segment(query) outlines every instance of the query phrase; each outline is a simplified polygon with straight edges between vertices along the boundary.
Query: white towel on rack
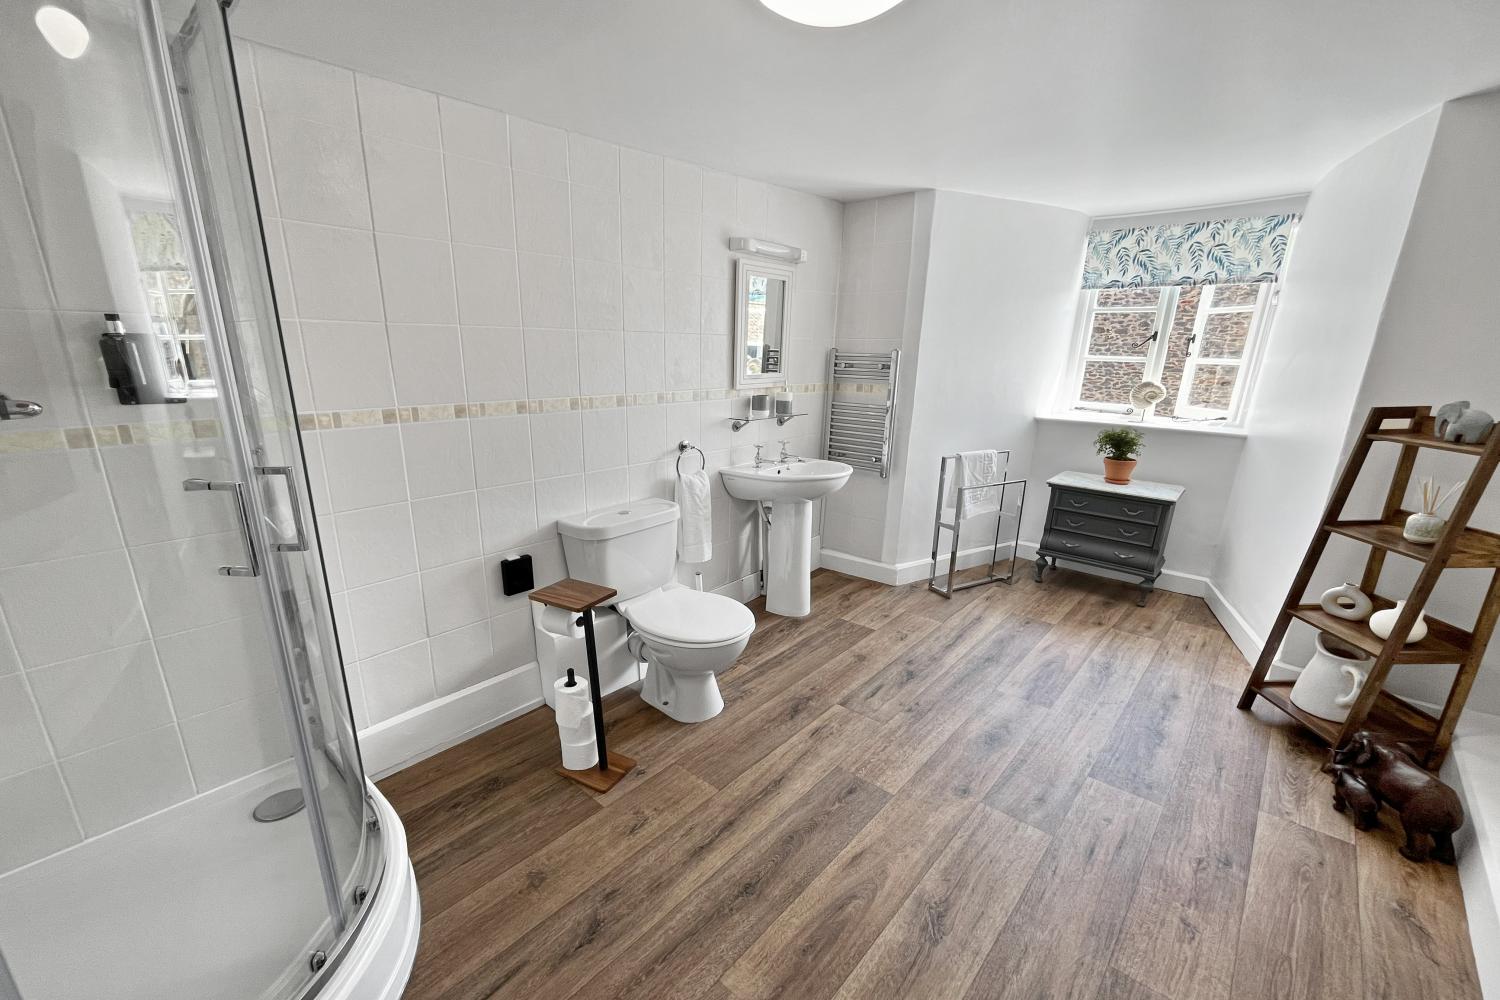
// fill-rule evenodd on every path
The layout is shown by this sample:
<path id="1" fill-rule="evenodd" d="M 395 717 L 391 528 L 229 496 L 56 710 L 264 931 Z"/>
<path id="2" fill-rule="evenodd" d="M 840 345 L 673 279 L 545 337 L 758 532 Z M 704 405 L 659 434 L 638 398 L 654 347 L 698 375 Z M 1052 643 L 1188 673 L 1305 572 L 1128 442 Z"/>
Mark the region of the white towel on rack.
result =
<path id="1" fill-rule="evenodd" d="M 676 499 L 680 509 L 678 553 L 680 561 L 691 564 L 709 562 L 712 557 L 712 540 L 711 484 L 706 470 L 678 472 Z"/>
<path id="2" fill-rule="evenodd" d="M 996 482 L 1000 478 L 998 453 L 995 449 L 960 452 L 958 456 L 957 487 L 967 487 Z M 999 510 L 999 491 L 993 487 L 971 490 L 964 493 L 964 513 L 966 517 L 991 513 Z"/>

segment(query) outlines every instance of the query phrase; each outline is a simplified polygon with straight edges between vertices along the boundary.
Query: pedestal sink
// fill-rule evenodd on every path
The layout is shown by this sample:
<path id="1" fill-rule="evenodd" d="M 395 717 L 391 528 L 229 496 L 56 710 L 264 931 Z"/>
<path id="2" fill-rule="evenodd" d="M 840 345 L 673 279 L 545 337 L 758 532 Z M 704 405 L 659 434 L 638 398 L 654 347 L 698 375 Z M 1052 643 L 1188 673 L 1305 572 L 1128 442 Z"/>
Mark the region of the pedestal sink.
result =
<path id="1" fill-rule="evenodd" d="M 850 465 L 830 460 L 793 460 L 785 462 L 729 467 L 719 471 L 726 491 L 737 499 L 771 504 L 770 519 L 765 557 L 766 589 L 766 609 L 771 613 L 789 617 L 801 617 L 810 613 L 811 535 L 811 501 L 836 491 L 846 483 L 853 471 Z"/>

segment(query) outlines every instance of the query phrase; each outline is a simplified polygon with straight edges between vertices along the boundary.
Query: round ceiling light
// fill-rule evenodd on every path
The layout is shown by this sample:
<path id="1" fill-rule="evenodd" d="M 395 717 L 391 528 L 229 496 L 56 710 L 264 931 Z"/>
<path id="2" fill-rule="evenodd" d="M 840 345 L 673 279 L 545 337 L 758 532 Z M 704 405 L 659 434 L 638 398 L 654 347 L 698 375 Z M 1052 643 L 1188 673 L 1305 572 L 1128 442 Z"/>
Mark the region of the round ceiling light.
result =
<path id="1" fill-rule="evenodd" d="M 51 47 L 60 55 L 68 59 L 76 59 L 83 55 L 90 41 L 89 31 L 80 18 L 69 11 L 57 6 L 45 5 L 38 8 L 34 18 L 37 28 Z"/>
<path id="2" fill-rule="evenodd" d="M 899 4 L 903 0 L 759 0 L 763 5 L 785 18 L 813 27 L 842 27 L 866 21 L 879 15 Z"/>

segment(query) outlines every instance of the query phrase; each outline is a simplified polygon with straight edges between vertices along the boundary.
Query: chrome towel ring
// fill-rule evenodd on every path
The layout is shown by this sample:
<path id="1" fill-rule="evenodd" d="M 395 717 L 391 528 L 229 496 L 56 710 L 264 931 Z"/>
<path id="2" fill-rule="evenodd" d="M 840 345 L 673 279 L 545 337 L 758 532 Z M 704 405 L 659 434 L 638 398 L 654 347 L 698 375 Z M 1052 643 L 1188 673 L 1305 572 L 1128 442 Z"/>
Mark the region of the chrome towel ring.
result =
<path id="1" fill-rule="evenodd" d="M 677 474 L 681 476 L 681 461 L 688 451 L 693 451 L 698 453 L 701 464 L 701 471 L 706 471 L 706 458 L 705 454 L 688 440 L 681 440 L 678 445 L 679 456 L 677 460 L 676 467 Z"/>

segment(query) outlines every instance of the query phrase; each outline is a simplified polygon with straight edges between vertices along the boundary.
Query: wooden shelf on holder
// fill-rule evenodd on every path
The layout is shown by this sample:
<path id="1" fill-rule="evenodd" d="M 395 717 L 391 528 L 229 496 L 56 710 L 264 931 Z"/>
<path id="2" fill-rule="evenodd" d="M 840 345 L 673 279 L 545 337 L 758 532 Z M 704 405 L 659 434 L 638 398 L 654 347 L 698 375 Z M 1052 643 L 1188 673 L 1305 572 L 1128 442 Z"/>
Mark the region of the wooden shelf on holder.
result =
<path id="1" fill-rule="evenodd" d="M 1433 717 L 1395 695 L 1382 690 L 1363 725 L 1371 730 L 1389 733 L 1411 744 L 1420 751 L 1426 750 L 1432 743 L 1439 724 Z M 1343 724 L 1322 718 L 1304 711 L 1290 701 L 1290 690 L 1295 682 L 1288 680 L 1266 681 L 1258 689 L 1259 695 L 1313 732 L 1329 745 L 1336 745 Z"/>
<path id="2" fill-rule="evenodd" d="M 1414 429 L 1404 430 L 1389 430 L 1383 429 L 1372 431 L 1367 435 L 1370 440 L 1396 443 L 1406 446 L 1414 446 L 1465 454 L 1475 457 L 1482 456 L 1486 448 L 1486 444 L 1472 444 L 1446 441 L 1433 434 L 1434 419 L 1429 416 L 1415 423 Z"/>
<path id="3" fill-rule="evenodd" d="M 1424 563 L 1431 557 L 1433 545 L 1414 543 L 1406 540 L 1402 533 L 1404 523 L 1411 512 L 1402 510 L 1393 518 L 1386 520 L 1357 520 L 1331 522 L 1328 527 L 1335 533 L 1403 556 Z M 1474 528 L 1464 528 L 1447 561 L 1448 568 L 1500 568 L 1500 535 Z"/>
<path id="4" fill-rule="evenodd" d="M 1426 618 L 1429 630 L 1428 635 L 1418 642 L 1403 645 L 1397 652 L 1395 662 L 1417 664 L 1447 664 L 1463 662 L 1472 644 L 1472 638 L 1468 632 L 1439 620 Z M 1356 622 L 1330 615 L 1318 605 L 1300 605 L 1290 609 L 1293 616 L 1317 629 L 1330 633 L 1372 656 L 1378 656 L 1387 641 L 1373 633 L 1365 622 Z M 1392 607 L 1394 602 L 1383 598 L 1375 598 L 1376 610 Z"/>

